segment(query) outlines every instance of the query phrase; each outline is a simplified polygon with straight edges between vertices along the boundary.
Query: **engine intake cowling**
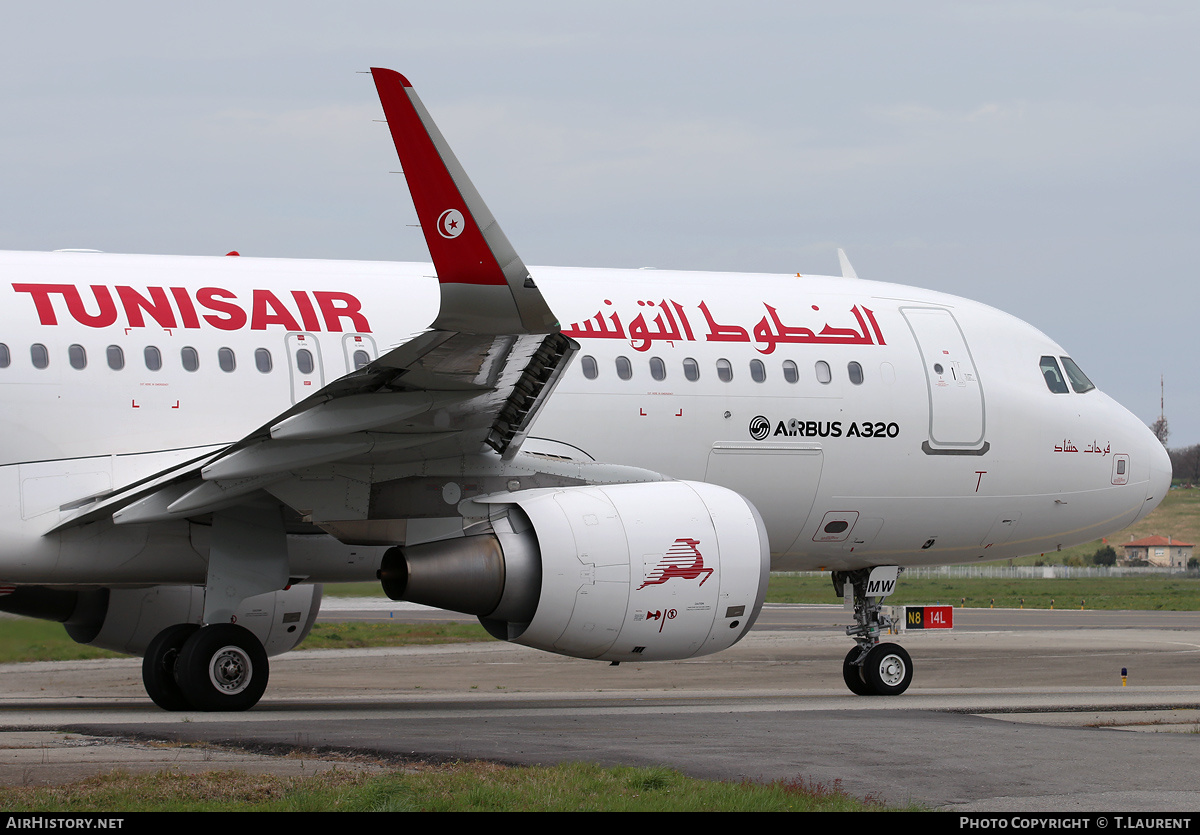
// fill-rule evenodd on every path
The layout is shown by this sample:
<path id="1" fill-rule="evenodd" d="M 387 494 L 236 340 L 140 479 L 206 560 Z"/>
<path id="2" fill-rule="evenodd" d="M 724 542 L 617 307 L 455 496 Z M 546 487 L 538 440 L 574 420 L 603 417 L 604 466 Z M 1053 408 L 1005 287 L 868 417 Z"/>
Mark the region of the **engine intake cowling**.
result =
<path id="1" fill-rule="evenodd" d="M 708 654 L 729 647 L 747 633 L 761 610 L 769 574 L 770 557 L 766 533 L 757 511 L 746 499 L 727 489 L 702 483 L 676 481 L 521 491 L 476 500 L 492 506 L 492 533 L 390 550 L 379 575 L 389 596 L 475 614 L 495 637 L 568 656 L 612 661 L 678 659 Z"/>

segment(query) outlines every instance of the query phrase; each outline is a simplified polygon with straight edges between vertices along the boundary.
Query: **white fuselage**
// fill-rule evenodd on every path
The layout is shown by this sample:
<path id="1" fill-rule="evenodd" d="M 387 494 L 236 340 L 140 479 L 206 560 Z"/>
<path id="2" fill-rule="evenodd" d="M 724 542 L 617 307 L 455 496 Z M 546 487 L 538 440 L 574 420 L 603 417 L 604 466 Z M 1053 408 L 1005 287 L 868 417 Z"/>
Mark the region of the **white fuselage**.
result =
<path id="1" fill-rule="evenodd" d="M 532 268 L 539 289 L 581 350 L 535 423 L 527 448 L 580 455 L 730 487 L 750 499 L 764 517 L 776 569 L 846 568 L 991 560 L 1047 551 L 1098 537 L 1130 524 L 1161 500 L 1170 474 L 1164 450 L 1136 418 L 1099 391 L 1054 393 L 1044 380 L 1039 359 L 1067 353 L 1035 328 L 989 307 L 942 294 L 863 280 L 827 277 Z M 0 529 L 0 582 L 73 584 L 204 581 L 203 539 L 186 523 L 97 527 L 44 535 L 85 501 L 237 441 L 313 392 L 424 330 L 437 315 L 438 285 L 428 264 L 6 252 L 0 256 Z M 296 555 L 314 581 L 372 576 L 370 560 L 347 565 L 344 546 L 327 537 L 310 537 Z"/>

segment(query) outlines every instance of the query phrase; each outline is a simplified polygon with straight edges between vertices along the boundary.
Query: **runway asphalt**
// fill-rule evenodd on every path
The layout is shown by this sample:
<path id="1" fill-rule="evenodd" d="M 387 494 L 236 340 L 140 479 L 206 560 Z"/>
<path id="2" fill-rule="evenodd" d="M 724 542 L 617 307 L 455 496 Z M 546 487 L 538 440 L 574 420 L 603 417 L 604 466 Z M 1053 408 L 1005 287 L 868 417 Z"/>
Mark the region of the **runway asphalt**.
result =
<path id="1" fill-rule="evenodd" d="M 684 662 L 609 665 L 559 657 L 502 643 L 346 651 L 298 651 L 272 660 L 271 685 L 258 708 L 243 714 L 166 713 L 155 708 L 142 692 L 138 659 L 7 665 L 0 688 L 0 778 L 5 784 L 55 782 L 118 766 L 137 769 L 235 767 L 296 770 L 296 761 L 268 755 L 299 749 L 314 764 L 327 755 L 381 763 L 479 758 L 519 764 L 585 760 L 611 764 L 667 764 L 697 776 L 729 780 L 794 778 L 839 785 L 854 794 L 945 809 L 996 811 L 1186 811 L 1200 809 L 1192 775 L 1200 756 L 1200 615 L 1185 613 L 957 610 L 953 632 L 911 632 L 899 638 L 915 659 L 916 677 L 908 694 L 892 699 L 855 697 L 843 688 L 840 665 L 850 643 L 840 628 L 849 620 L 837 607 L 770 607 L 750 636 L 725 653 Z M 350 617 L 365 604 L 328 601 L 322 617 Z M 196 743 L 200 748 L 147 748 L 135 739 Z M 383 605 L 368 617 L 424 617 Z"/>

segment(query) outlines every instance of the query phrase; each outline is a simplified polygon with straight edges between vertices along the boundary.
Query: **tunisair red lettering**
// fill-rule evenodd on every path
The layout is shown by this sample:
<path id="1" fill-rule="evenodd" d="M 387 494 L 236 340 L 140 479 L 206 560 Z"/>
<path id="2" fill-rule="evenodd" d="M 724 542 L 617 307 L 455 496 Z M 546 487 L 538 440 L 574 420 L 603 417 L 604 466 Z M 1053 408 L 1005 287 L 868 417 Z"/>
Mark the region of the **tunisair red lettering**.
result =
<path id="1" fill-rule="evenodd" d="M 90 327 L 102 328 L 114 324 L 117 318 L 117 310 L 107 287 L 95 285 L 90 287 L 96 300 L 99 310 L 94 316 L 86 311 L 78 289 L 74 285 L 56 284 L 19 284 L 13 283 L 13 291 L 31 293 L 41 325 L 57 325 L 58 321 L 50 296 L 55 294 L 64 296 L 68 311 L 76 321 Z"/>
<path id="2" fill-rule="evenodd" d="M 186 288 L 178 287 L 172 287 L 170 289 L 180 313 L 182 322 L 184 328 L 188 328 L 199 329 L 200 323 L 194 305 L 191 298 L 188 294 Z"/>
<path id="3" fill-rule="evenodd" d="M 161 287 L 148 287 L 149 299 L 128 286 L 118 286 L 116 290 L 121 301 L 130 327 L 145 327 L 145 321 L 142 314 L 143 310 L 163 328 L 174 328 L 178 327 L 175 317 L 165 290 Z"/>
<path id="4" fill-rule="evenodd" d="M 68 310 L 72 317 L 77 321 L 89 327 L 100 328 L 111 326 L 117 320 L 117 310 L 108 288 L 100 285 L 94 285 L 90 287 L 98 307 L 98 313 L 94 316 L 86 312 L 81 296 L 75 288 L 71 287 L 71 292 L 65 294 Z"/>
<path id="5" fill-rule="evenodd" d="M 236 299 L 236 294 L 224 289 L 207 287 L 199 290 L 196 294 L 197 300 L 201 307 L 228 315 L 223 317 L 205 314 L 202 318 L 212 326 L 222 330 L 232 331 L 242 328 L 246 323 L 246 314 L 241 308 L 234 304 L 219 300 L 223 298 Z"/>
<path id="6" fill-rule="evenodd" d="M 271 290 L 255 289 L 251 293 L 249 314 L 233 291 L 217 287 L 204 287 L 192 293 L 184 287 L 148 287 L 143 291 L 124 284 L 112 288 L 101 285 L 90 285 L 92 299 L 85 301 L 79 287 L 67 284 L 13 283 L 13 290 L 18 293 L 29 293 L 41 325 L 58 325 L 62 302 L 56 307 L 55 296 L 61 296 L 72 320 L 87 327 L 104 328 L 118 324 L 119 313 L 124 312 L 126 327 L 141 328 L 154 325 L 164 328 L 198 329 L 206 324 L 219 330 L 232 331 L 248 327 L 253 330 L 265 330 L 277 326 L 289 332 L 321 332 L 322 320 L 328 333 L 352 332 L 372 333 L 359 299 L 349 292 L 290 290 L 293 308 Z M 94 303 L 95 312 L 88 312 Z"/>
<path id="7" fill-rule="evenodd" d="M 356 297 L 348 293 L 339 292 L 313 291 L 313 294 L 324 317 L 327 331 L 332 332 L 342 332 L 341 318 L 349 318 L 353 326 L 351 332 L 370 333 L 370 327 L 365 316 L 360 313 L 361 303 Z M 339 303 L 344 306 L 339 307 Z"/>
<path id="8" fill-rule="evenodd" d="M 52 292 L 63 293 L 68 289 L 75 290 L 74 286 L 66 285 L 45 285 L 19 284 L 13 283 L 13 290 L 19 293 L 28 292 L 32 296 L 39 319 L 41 325 L 57 325 L 57 319 L 49 297 Z"/>
<path id="9" fill-rule="evenodd" d="M 299 309 L 305 331 L 320 331 L 320 324 L 313 306 L 312 302 L 304 291 L 292 291 L 291 295 L 295 301 Z"/>
<path id="10" fill-rule="evenodd" d="M 268 325 L 274 324 L 283 325 L 287 331 L 301 331 L 300 326 L 291 314 L 271 291 L 265 290 L 254 290 L 253 295 L 251 321 L 251 330 L 265 330 Z"/>

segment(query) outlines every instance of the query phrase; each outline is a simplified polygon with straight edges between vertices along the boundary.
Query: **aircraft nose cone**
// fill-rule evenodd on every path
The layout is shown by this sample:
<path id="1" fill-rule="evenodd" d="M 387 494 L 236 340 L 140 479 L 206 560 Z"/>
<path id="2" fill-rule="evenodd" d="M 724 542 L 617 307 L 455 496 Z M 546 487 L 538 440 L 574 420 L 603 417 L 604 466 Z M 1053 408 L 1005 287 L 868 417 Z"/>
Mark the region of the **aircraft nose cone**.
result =
<path id="1" fill-rule="evenodd" d="M 1148 487 L 1146 514 L 1162 501 L 1170 487 L 1173 471 L 1171 461 L 1167 451 L 1159 441 L 1155 438 L 1149 451 L 1150 461 L 1150 475 Z"/>
<path id="2" fill-rule="evenodd" d="M 1165 497 L 1170 487 L 1173 471 L 1169 455 L 1167 451 L 1154 435 L 1147 431 L 1148 439 L 1146 443 L 1147 455 L 1149 462 L 1149 472 L 1146 499 L 1134 522 L 1139 521 L 1157 507 Z"/>

